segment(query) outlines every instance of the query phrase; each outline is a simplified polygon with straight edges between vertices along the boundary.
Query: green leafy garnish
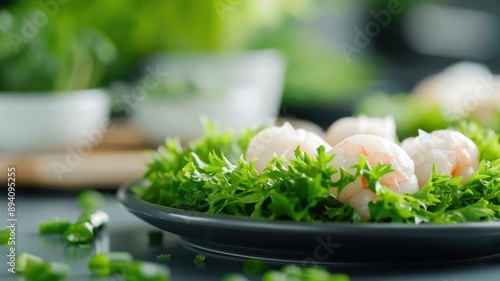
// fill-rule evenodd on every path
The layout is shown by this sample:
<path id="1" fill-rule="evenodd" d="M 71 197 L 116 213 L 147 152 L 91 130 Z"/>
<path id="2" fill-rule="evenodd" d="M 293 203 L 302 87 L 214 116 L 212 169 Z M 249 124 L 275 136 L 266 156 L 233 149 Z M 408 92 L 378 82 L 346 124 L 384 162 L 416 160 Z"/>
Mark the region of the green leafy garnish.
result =
<path id="1" fill-rule="evenodd" d="M 491 129 L 487 129 L 483 128 L 474 122 L 469 123 L 463 122 L 459 124 L 458 130 L 475 142 L 478 147 L 480 154 L 480 159 L 484 159 L 492 161 L 500 158 L 500 135 L 496 133 Z"/>
<path id="2" fill-rule="evenodd" d="M 143 200 L 159 205 L 214 214 L 241 216 L 264 219 L 312 222 L 362 222 L 361 218 L 350 205 L 340 203 L 331 194 L 331 188 L 337 188 L 338 192 L 361 177 L 367 188 L 380 197 L 379 201 L 369 203 L 370 217 L 367 222 L 391 222 L 417 224 L 422 223 L 449 223 L 491 221 L 500 219 L 500 152 L 499 135 L 473 124 L 462 124 L 459 129 L 476 143 L 480 151 L 480 167 L 462 184 L 462 178 L 434 173 L 426 184 L 415 194 L 397 194 L 380 183 L 380 178 L 393 170 L 390 165 L 379 164 L 372 167 L 364 157 L 360 157 L 359 162 L 351 167 L 336 169 L 329 164 L 335 156 L 327 153 L 322 146 L 318 148 L 316 157 L 310 157 L 298 147 L 294 152 L 295 159 L 287 160 L 276 155 L 260 173 L 255 170 L 255 161 L 247 162 L 243 156 L 250 140 L 260 129 L 248 130 L 238 137 L 228 131 L 218 132 L 212 123 L 206 122 L 206 136 L 189 144 L 183 150 L 178 139 L 169 139 L 163 148 L 151 153 L 154 159 L 144 177 L 148 183 L 147 188 L 134 188 Z M 331 179 L 336 173 L 339 177 L 335 182 Z"/>
<path id="3" fill-rule="evenodd" d="M 165 261 L 171 260 L 171 254 L 160 254 L 156 256 L 157 261 L 158 260 Z"/>

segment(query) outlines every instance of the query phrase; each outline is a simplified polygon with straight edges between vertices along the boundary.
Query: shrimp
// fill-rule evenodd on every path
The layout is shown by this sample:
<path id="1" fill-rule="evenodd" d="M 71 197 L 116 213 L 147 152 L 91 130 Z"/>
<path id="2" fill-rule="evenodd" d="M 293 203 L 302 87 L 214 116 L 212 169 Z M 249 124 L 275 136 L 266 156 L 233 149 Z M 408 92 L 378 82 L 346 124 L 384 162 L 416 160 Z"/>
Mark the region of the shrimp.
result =
<path id="1" fill-rule="evenodd" d="M 332 124 L 330 126 L 323 137 L 327 143 L 333 146 L 350 136 L 358 134 L 362 134 L 377 135 L 392 142 L 396 142 L 396 127 L 394 119 L 392 116 L 387 116 L 383 118 L 369 117 L 362 115 L 358 117 L 346 117 L 339 119 Z"/>
<path id="2" fill-rule="evenodd" d="M 479 167 L 479 150 L 473 141 L 459 132 L 451 130 L 437 130 L 429 134 L 419 129 L 419 133 L 418 137 L 405 139 L 402 143 L 402 148 L 410 155 L 415 165 L 415 170 L 418 180 L 420 186 L 424 185 L 430 177 L 432 173 L 433 164 L 435 164 L 438 174 L 446 174 L 454 177 L 459 176 L 463 177 L 463 182 Z"/>
<path id="3" fill-rule="evenodd" d="M 380 179 L 380 183 L 395 192 L 400 194 L 409 193 L 413 193 L 419 190 L 417 178 L 414 172 L 414 166 L 413 162 L 406 152 L 396 144 L 376 135 L 358 134 L 345 139 L 330 149 L 327 154 L 336 154 L 329 164 L 338 169 L 342 167 L 351 174 L 355 173 L 355 169 L 351 167 L 359 162 L 360 156 L 364 156 L 371 167 L 380 163 L 385 164 L 391 164 L 393 171 L 384 175 Z M 330 188 L 331 193 L 337 197 L 339 201 L 351 205 L 364 220 L 368 219 L 370 215 L 368 205 L 369 201 L 376 202 L 381 198 L 368 189 L 366 179 L 360 177 L 345 187 L 339 195 L 337 188 Z M 339 180 L 341 174 L 337 173 L 332 176 L 333 181 Z"/>
<path id="4" fill-rule="evenodd" d="M 316 156 L 318 147 L 324 146 L 326 150 L 331 148 L 320 136 L 315 133 L 300 129 L 295 130 L 287 121 L 282 127 L 273 127 L 265 129 L 258 133 L 250 140 L 247 151 L 244 158 L 250 163 L 254 158 L 257 158 L 255 167 L 258 172 L 262 172 L 263 170 L 273 158 L 274 155 L 281 156 L 283 155 L 288 160 L 295 158 L 294 151 L 299 145 L 303 151 L 310 156 Z M 288 162 L 284 164 L 288 166 Z"/>

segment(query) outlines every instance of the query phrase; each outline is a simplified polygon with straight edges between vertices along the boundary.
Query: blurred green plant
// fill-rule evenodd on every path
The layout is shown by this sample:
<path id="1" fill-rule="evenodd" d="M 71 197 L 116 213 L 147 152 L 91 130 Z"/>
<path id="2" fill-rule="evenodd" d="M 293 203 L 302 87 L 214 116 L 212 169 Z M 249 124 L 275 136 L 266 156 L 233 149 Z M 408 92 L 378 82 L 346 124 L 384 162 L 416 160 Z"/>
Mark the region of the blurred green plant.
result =
<path id="1" fill-rule="evenodd" d="M 354 60 L 348 64 L 342 53 L 338 49 L 333 49 L 321 39 L 318 34 L 311 33 L 311 26 L 303 21 L 292 19 L 277 32 L 269 32 L 256 46 L 262 48 L 269 46 L 279 49 L 286 59 L 289 66 L 285 82 L 283 102 L 287 104 L 300 105 L 314 105 L 328 103 L 333 101 L 354 99 L 364 94 L 373 72 L 373 67 L 365 60 Z"/>
<path id="2" fill-rule="evenodd" d="M 126 79 L 141 60 L 156 52 L 166 52 L 209 50 L 225 51 L 230 50 L 239 50 L 249 46 L 262 29 L 278 26 L 287 17 L 300 14 L 310 6 L 311 0 L 299 0 L 291 1 L 283 0 L 261 1 L 225 0 L 202 1 L 196 0 L 177 0 L 163 1 L 159 0 L 139 1 L 92 0 L 84 1 L 34 1 L 20 0 L 12 9 L 0 11 L 1 32 L 0 47 L 0 91 L 61 91 L 87 88 L 107 85 L 117 79 Z M 29 29 L 36 31 L 26 35 Z"/>
<path id="3" fill-rule="evenodd" d="M 341 53 L 322 41 L 321 35 L 310 32 L 322 6 L 311 0 L 262 0 L 258 1 L 230 0 L 175 0 L 121 1 L 109 0 L 37 1 L 19 0 L 8 10 L 0 11 L 0 91 L 64 91 L 107 86 L 117 80 L 129 80 L 134 77 L 134 71 L 143 60 L 155 53 L 197 51 L 231 51 L 247 49 L 277 48 L 284 54 L 290 66 L 286 77 L 284 98 L 287 103 L 305 103 L 315 104 L 351 96 L 356 93 L 362 93 L 365 86 L 362 82 L 370 78 L 372 71 L 366 62 L 354 61 L 348 65 Z M 22 34 L 31 28 L 37 30 L 32 34 Z M 174 83 L 173 88 L 186 87 Z"/>
<path id="4" fill-rule="evenodd" d="M 483 127 L 495 130 L 499 130 L 498 123 L 500 119 L 500 112 L 496 111 L 492 112 L 487 116 L 477 116 L 476 112 L 471 112 L 464 116 L 462 120 L 445 118 L 443 109 L 438 105 L 430 101 L 405 93 L 389 94 L 381 92 L 377 92 L 368 96 L 359 103 L 356 107 L 355 113 L 376 117 L 380 117 L 388 115 L 393 115 L 396 122 L 397 133 L 400 140 L 418 135 L 418 128 L 430 133 L 432 130 L 444 129 L 450 127 L 457 127 L 463 121 L 472 122 L 476 122 Z"/>
<path id="5" fill-rule="evenodd" d="M 29 7 L 23 7 L 10 11 L 4 10 L 0 11 L 1 34 L 0 39 L 0 90 L 15 92 L 45 91 L 59 92 L 91 88 L 99 86 L 105 74 L 106 68 L 116 59 L 116 49 L 104 34 L 95 29 L 89 28 L 76 29 L 66 25 L 65 29 L 48 23 L 49 19 L 46 14 L 42 14 L 39 10 Z M 46 16 L 47 24 L 42 24 L 40 15 Z"/>

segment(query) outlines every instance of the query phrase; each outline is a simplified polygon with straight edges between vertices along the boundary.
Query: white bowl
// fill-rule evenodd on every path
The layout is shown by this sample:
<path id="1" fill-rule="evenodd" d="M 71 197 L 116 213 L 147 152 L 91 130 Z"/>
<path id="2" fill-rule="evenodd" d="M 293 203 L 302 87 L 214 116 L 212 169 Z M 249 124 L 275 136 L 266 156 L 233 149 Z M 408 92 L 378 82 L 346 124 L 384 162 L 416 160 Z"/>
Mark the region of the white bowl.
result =
<path id="1" fill-rule="evenodd" d="M 108 124 L 110 99 L 106 91 L 99 89 L 92 89 L 69 92 L 53 93 L 22 93 L 0 92 L 0 154 L 13 154 L 29 152 L 36 152 L 50 150 L 63 150 L 68 146 L 73 146 L 84 140 L 91 143 L 99 140 L 98 134 L 102 134 Z"/>
<path id="2" fill-rule="evenodd" d="M 166 137 L 175 136 L 184 139 L 191 139 L 202 134 L 203 128 L 199 118 L 205 116 L 219 123 L 222 128 L 230 128 L 236 131 L 274 119 L 278 114 L 281 98 L 285 68 L 285 63 L 280 54 L 272 50 L 262 50 L 239 53 L 221 54 L 204 53 L 192 54 L 182 54 L 158 57 L 149 60 L 149 66 L 161 66 L 162 70 L 170 74 L 164 79 L 174 79 L 178 77 L 191 77 L 197 80 L 200 91 L 197 95 L 170 95 L 166 92 L 164 97 L 149 97 L 137 103 L 135 109 L 133 117 L 145 130 L 154 142 L 159 144 L 164 143 Z"/>

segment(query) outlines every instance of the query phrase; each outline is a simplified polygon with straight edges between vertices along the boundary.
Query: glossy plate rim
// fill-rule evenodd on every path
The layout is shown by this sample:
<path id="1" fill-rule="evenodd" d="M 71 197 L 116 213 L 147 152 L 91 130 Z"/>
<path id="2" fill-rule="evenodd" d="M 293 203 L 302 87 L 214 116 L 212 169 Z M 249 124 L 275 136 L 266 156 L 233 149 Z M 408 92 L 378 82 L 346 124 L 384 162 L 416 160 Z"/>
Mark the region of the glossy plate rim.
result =
<path id="1" fill-rule="evenodd" d="M 449 229 L 455 231 L 477 229 L 491 229 L 500 230 L 500 221 L 496 222 L 483 222 L 447 223 L 442 224 L 434 223 L 413 224 L 399 223 L 355 223 L 333 222 L 301 222 L 278 220 L 259 219 L 241 216 L 208 214 L 200 212 L 180 209 L 154 204 L 141 199 L 130 189 L 134 186 L 140 186 L 144 187 L 145 180 L 139 179 L 124 184 L 117 189 L 117 197 L 122 205 L 128 209 L 132 205 L 143 207 L 136 210 L 147 209 L 153 211 L 167 214 L 181 219 L 190 218 L 201 224 L 208 223 L 231 224 L 232 226 L 245 227 L 250 223 L 253 225 L 264 229 L 278 226 L 282 229 L 288 231 L 303 231 L 304 229 L 315 230 L 318 228 L 332 227 L 336 229 L 341 228 L 345 230 L 368 230 L 373 231 L 390 229 L 396 231 L 412 231 L 447 230 Z M 148 215 L 146 212 L 142 214 Z"/>

